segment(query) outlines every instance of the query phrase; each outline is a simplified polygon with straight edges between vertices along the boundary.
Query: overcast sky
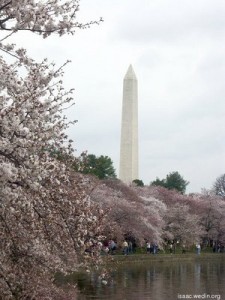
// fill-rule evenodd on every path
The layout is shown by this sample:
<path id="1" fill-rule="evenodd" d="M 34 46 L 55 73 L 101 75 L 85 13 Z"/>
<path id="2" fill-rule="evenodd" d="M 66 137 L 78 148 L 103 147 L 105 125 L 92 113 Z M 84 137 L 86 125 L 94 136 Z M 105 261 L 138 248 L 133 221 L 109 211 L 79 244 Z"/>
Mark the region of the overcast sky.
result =
<path id="1" fill-rule="evenodd" d="M 73 61 L 65 70 L 65 86 L 75 88 L 75 105 L 68 113 L 70 118 L 77 119 L 78 123 L 69 129 L 69 134 L 73 141 L 78 154 L 85 150 L 93 154 L 110 156 L 118 173 L 119 163 L 123 76 L 131 63 L 138 79 L 139 95 L 139 176 L 147 185 L 157 177 L 161 179 L 171 172 L 177 171 L 190 182 L 188 192 L 200 192 L 202 188 L 210 188 L 217 177 L 224 173 L 225 153 L 225 46 L 225 0 L 90 0 L 81 0 L 78 19 L 86 21 L 93 20 L 103 17 L 104 22 L 87 30 L 80 30 L 73 36 L 43 40 L 38 38 L 23 38 L 23 44 L 29 43 L 29 53 L 38 58 L 47 57 L 59 64 L 68 59 Z"/>

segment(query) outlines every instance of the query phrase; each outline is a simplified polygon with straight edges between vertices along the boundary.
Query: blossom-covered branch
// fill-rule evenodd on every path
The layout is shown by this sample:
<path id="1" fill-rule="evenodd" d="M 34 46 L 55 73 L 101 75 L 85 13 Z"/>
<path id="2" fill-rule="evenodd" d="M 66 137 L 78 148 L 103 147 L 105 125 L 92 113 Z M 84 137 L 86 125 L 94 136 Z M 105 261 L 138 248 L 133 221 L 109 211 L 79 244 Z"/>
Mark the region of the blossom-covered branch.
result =
<path id="1" fill-rule="evenodd" d="M 53 33 L 59 34 L 60 36 L 66 33 L 74 33 L 77 28 L 81 29 L 86 28 L 93 24 L 99 24 L 102 20 L 100 17 L 99 21 L 91 21 L 86 23 L 82 23 L 77 21 L 77 13 L 79 10 L 79 0 L 64 1 L 66 0 L 51 0 L 46 1 L 28 0 L 2 0 L 0 8 L 0 28 L 7 31 L 16 32 L 22 30 L 26 30 L 38 33 L 44 37 L 46 37 Z"/>

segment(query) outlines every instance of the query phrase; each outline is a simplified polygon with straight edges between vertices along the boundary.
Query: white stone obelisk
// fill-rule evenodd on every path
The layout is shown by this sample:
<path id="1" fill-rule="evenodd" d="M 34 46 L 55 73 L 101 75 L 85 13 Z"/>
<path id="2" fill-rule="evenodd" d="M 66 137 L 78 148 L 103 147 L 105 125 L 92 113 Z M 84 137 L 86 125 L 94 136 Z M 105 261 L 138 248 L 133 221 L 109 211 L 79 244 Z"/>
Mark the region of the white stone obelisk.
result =
<path id="1" fill-rule="evenodd" d="M 126 74 L 123 81 L 123 93 L 122 116 L 121 136 L 120 155 L 120 161 L 119 178 L 125 183 L 130 184 L 133 180 L 138 179 L 138 82 L 131 64 Z"/>

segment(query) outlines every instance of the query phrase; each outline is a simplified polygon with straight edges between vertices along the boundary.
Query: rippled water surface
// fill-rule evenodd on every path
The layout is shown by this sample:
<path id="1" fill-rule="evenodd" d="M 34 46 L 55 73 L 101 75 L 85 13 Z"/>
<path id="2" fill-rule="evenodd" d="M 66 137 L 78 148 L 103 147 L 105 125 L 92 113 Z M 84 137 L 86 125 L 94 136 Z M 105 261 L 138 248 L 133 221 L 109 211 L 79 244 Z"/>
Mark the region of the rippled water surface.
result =
<path id="1" fill-rule="evenodd" d="M 172 261 L 168 258 L 166 262 L 151 262 L 134 263 L 130 262 L 120 266 L 115 270 L 110 270 L 111 278 L 105 286 L 98 277 L 98 274 L 93 274 L 88 277 L 84 275 L 80 276 L 77 280 L 80 291 L 79 300 L 91 299 L 120 300 L 151 300 L 156 300 L 193 299 L 225 299 L 225 260 L 220 258 L 207 260 L 199 260 L 195 259 L 191 260 Z"/>

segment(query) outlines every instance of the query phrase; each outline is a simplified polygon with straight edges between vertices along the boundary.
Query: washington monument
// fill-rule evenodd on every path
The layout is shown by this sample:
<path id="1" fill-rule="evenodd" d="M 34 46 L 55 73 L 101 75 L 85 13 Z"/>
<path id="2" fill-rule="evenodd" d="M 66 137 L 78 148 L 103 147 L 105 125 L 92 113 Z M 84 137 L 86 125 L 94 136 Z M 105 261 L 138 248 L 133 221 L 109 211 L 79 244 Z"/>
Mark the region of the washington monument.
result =
<path id="1" fill-rule="evenodd" d="M 119 177 L 123 182 L 128 184 L 132 182 L 133 180 L 138 179 L 138 84 L 136 76 L 132 67 L 132 65 L 130 65 L 124 78 L 123 83 L 123 93 L 122 116 L 121 136 L 120 153 L 120 162 Z"/>

